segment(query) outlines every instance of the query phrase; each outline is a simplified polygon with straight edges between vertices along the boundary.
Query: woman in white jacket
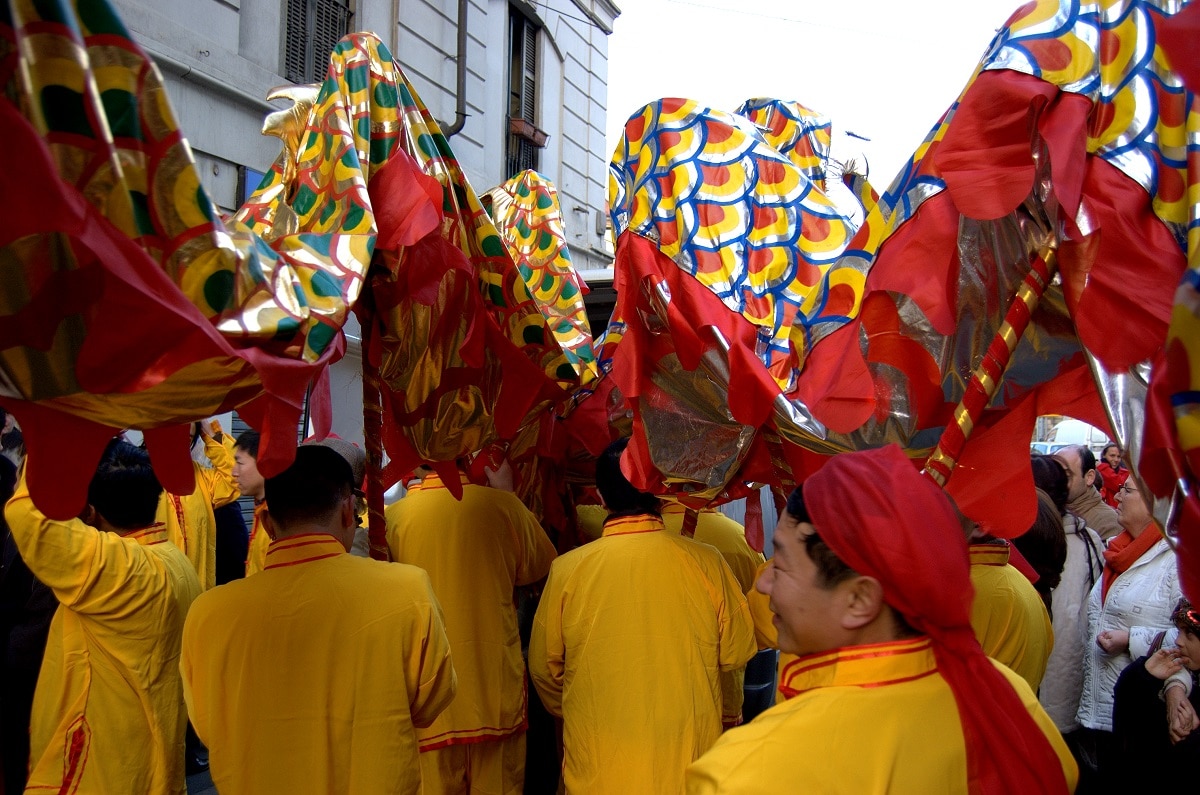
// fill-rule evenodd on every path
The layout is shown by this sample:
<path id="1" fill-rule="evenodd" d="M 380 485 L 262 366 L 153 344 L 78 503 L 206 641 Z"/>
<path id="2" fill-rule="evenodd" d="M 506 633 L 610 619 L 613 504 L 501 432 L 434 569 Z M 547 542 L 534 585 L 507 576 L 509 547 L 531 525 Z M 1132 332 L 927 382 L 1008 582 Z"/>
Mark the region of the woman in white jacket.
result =
<path id="1" fill-rule="evenodd" d="M 1105 565 L 1101 580 L 1096 583 L 1089 596 L 1086 644 L 1090 652 L 1085 654 L 1083 690 L 1077 718 L 1086 731 L 1081 732 L 1081 793 L 1092 772 L 1106 778 L 1106 767 L 1131 762 L 1116 759 L 1112 736 L 1113 689 L 1120 673 L 1135 659 L 1148 653 L 1155 641 L 1174 643 L 1175 632 L 1171 619 L 1172 612 L 1181 595 L 1175 554 L 1154 524 L 1151 513 L 1134 479 L 1130 478 L 1118 493 L 1118 513 L 1123 532 L 1112 539 L 1104 554 Z"/>

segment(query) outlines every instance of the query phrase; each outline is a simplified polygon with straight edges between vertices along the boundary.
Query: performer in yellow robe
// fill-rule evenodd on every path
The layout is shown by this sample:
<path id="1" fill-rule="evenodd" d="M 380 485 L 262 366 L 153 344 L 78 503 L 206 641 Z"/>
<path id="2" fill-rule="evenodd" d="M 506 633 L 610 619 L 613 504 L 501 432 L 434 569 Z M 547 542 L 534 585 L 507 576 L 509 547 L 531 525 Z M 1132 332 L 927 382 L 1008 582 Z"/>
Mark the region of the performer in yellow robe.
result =
<path id="1" fill-rule="evenodd" d="M 254 498 L 254 517 L 250 531 L 246 567 L 246 577 L 261 571 L 265 564 L 267 550 L 270 544 L 270 538 L 264 527 L 262 518 L 266 508 L 264 479 L 257 468 L 257 458 L 260 440 L 259 432 L 249 430 L 242 433 L 235 442 L 234 453 L 235 462 L 233 473 L 242 494 Z"/>
<path id="2" fill-rule="evenodd" d="M 780 688 L 791 696 L 748 724 L 727 733 L 716 746 L 688 770 L 688 795 L 813 792 L 884 793 L 967 792 L 967 754 L 954 696 L 938 670 L 929 638 L 916 638 L 801 657 L 782 669 Z M 1022 678 L 998 665 L 1040 728 L 1052 742 L 1065 770 L 1075 765 L 1061 737 Z"/>
<path id="3" fill-rule="evenodd" d="M 614 513 L 605 524 L 603 537 L 561 556 L 553 565 L 536 614 L 529 652 L 530 675 L 549 713 L 564 718 L 564 791 L 589 795 L 681 792 L 685 767 L 709 748 L 721 734 L 721 693 L 718 672 L 742 668 L 755 652 L 753 629 L 741 588 L 717 550 L 664 531 L 654 496 L 638 492 L 621 476 L 619 461 L 626 440 L 618 440 L 597 461 L 597 483 L 605 503 Z"/>
<path id="4" fill-rule="evenodd" d="M 155 519 L 166 526 L 169 540 L 185 552 L 195 568 L 203 590 L 214 587 L 216 574 L 216 524 L 214 510 L 237 500 L 241 494 L 237 480 L 233 475 L 234 455 L 230 446 L 225 446 L 226 437 L 216 425 L 216 435 L 212 435 L 201 425 L 205 453 L 212 465 L 208 467 L 194 462 L 195 489 L 190 495 L 177 495 L 164 491 Z"/>
<path id="5" fill-rule="evenodd" d="M 779 648 L 777 632 L 773 624 L 774 615 L 770 610 L 768 597 L 754 587 L 746 596 L 749 609 L 754 626 L 758 649 Z M 780 650 L 778 668 L 780 675 L 775 694 L 775 704 L 783 703 L 788 697 L 783 685 L 782 673 L 792 661 L 796 659 L 796 655 Z M 770 566 L 770 560 L 760 565 L 755 580 Z"/>
<path id="6" fill-rule="evenodd" d="M 514 588 L 544 579 L 557 552 L 535 517 L 511 492 L 472 484 L 462 475 L 463 500 L 456 500 L 437 474 L 430 473 L 402 499 L 387 508 L 388 544 L 392 560 L 419 566 L 427 571 L 443 608 L 459 685 L 458 698 L 429 726 L 419 731 L 424 794 L 462 792 L 521 793 L 524 780 L 526 713 L 525 670 L 518 631 Z"/>
<path id="7" fill-rule="evenodd" d="M 421 780 L 415 727 L 427 726 L 455 696 L 455 677 L 441 611 L 426 574 L 418 568 L 359 558 L 348 554 L 356 523 L 349 465 L 333 450 L 320 446 L 300 446 L 294 465 L 265 484 L 273 509 L 264 521 L 277 538 L 270 546 L 262 573 L 215 588 L 199 598 L 185 626 L 181 666 L 189 712 L 198 735 L 209 749 L 213 782 L 222 795 L 277 793 L 419 793 Z"/>
<path id="8" fill-rule="evenodd" d="M 744 595 L 752 592 L 758 568 L 765 563 L 762 553 L 753 550 L 746 540 L 744 526 L 714 508 L 699 510 L 693 537 L 695 541 L 708 544 L 718 550 L 730 568 Z M 744 694 L 745 667 L 721 672 L 722 708 L 722 723 L 726 728 L 742 723 L 742 706 Z M 686 508 L 676 503 L 668 503 L 663 505 L 662 514 L 665 529 L 677 535 L 681 535 L 686 515 Z"/>
<path id="9" fill-rule="evenodd" d="M 971 586 L 966 543 L 957 513 L 941 489 L 915 470 L 898 445 L 835 456 L 791 494 L 774 533 L 775 555 L 755 585 L 768 599 L 780 647 L 797 657 L 784 667 L 781 677 L 787 699 L 743 727 L 730 730 L 687 773 L 688 795 L 777 792 L 952 793 L 995 795 L 1023 792 L 1063 795 L 1074 790 L 1079 771 L 1061 736 L 1022 677 L 985 655 L 969 624 Z"/>
<path id="10" fill-rule="evenodd" d="M 168 542 L 165 527 L 153 521 L 160 489 L 145 452 L 121 441 L 110 446 L 89 488 L 88 524 L 78 518 L 63 522 L 47 519 L 32 502 L 23 477 L 4 514 L 22 556 L 34 575 L 53 590 L 61 605 L 52 619 L 32 709 L 29 792 L 185 794 L 184 761 L 185 710 L 178 668 L 181 635 L 187 610 L 201 591 L 196 574 L 183 552 Z"/>
<path id="11" fill-rule="evenodd" d="M 1009 549 L 1007 543 L 973 543 L 969 545 L 971 581 L 975 591 L 970 619 L 977 638 L 985 653 L 1021 676 L 1035 693 L 1040 685 L 1054 641 L 1051 620 L 1039 595 L 1028 579 L 1009 563 Z"/>

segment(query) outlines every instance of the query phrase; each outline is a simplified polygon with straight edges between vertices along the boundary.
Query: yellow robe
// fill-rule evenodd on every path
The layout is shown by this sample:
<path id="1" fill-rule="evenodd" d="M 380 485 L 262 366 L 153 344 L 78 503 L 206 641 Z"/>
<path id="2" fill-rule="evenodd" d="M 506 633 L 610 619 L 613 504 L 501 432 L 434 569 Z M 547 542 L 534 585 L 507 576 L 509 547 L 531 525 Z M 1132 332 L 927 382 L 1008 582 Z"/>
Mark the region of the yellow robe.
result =
<path id="1" fill-rule="evenodd" d="M 190 495 L 176 495 L 164 492 L 160 500 L 156 521 L 163 523 L 167 528 L 169 540 L 185 552 L 197 572 L 202 588 L 206 590 L 215 586 L 216 540 L 216 526 L 214 510 L 237 500 L 241 494 L 238 485 L 232 474 L 234 459 L 228 448 L 211 437 L 205 437 L 205 451 L 213 467 L 205 467 L 194 463 L 196 488 Z"/>
<path id="2" fill-rule="evenodd" d="M 266 564 L 267 551 L 271 543 L 269 535 L 262 522 L 262 517 L 268 508 L 264 501 L 255 504 L 253 522 L 249 537 L 249 541 L 246 565 L 246 577 L 261 572 Z"/>
<path id="3" fill-rule="evenodd" d="M 759 566 L 764 564 L 763 554 L 752 549 L 746 540 L 744 526 L 714 509 L 706 509 L 699 512 L 693 537 L 695 541 L 705 543 L 717 549 L 728 564 L 743 593 L 748 594 L 753 588 Z M 744 690 L 745 667 L 721 673 L 722 707 L 722 721 L 725 726 L 740 725 Z M 665 529 L 677 535 L 681 534 L 687 510 L 680 504 L 665 504 L 662 513 Z"/>
<path id="4" fill-rule="evenodd" d="M 392 560 L 419 566 L 427 571 L 444 612 L 459 683 L 459 696 L 432 725 L 418 733 L 423 752 L 451 745 L 501 739 L 526 730 L 525 678 L 514 598 L 514 587 L 535 582 L 545 577 L 557 552 L 535 517 L 513 493 L 470 484 L 463 476 L 463 500 L 456 500 L 437 475 L 431 475 L 386 510 L 388 545 Z"/>
<path id="5" fill-rule="evenodd" d="M 1008 563 L 1009 553 L 1007 545 L 987 544 L 971 544 L 970 548 L 970 577 L 976 593 L 971 612 L 971 625 L 985 653 L 1005 665 L 1024 678 L 1035 693 L 1040 685 L 1053 644 L 1053 631 L 1050 618 L 1039 595 L 1027 578 Z"/>
<path id="6" fill-rule="evenodd" d="M 158 525 L 124 536 L 91 528 L 79 520 L 50 521 L 33 505 L 23 478 L 4 513 L 21 555 L 35 576 L 53 590 L 61 605 L 52 619 L 32 710 L 29 791 L 96 793 L 184 793 L 184 735 L 186 719 L 178 667 L 181 635 L 186 612 L 201 590 L 196 574 L 183 552 L 168 542 L 165 527 Z"/>
<path id="7" fill-rule="evenodd" d="M 777 632 L 773 623 L 774 614 L 770 610 L 768 597 L 753 588 L 746 596 L 755 631 L 756 639 L 759 649 L 778 648 Z M 780 651 L 778 665 L 778 670 L 782 672 L 791 662 L 797 659 L 796 655 Z M 775 704 L 782 703 L 787 697 L 782 687 L 782 679 L 776 687 Z M 771 564 L 768 560 L 758 567 L 758 577 Z"/>
<path id="8" fill-rule="evenodd" d="M 209 748 L 213 782 L 222 795 L 286 793 L 417 793 L 421 789 L 415 726 L 428 725 L 455 695 L 455 678 L 441 612 L 426 575 L 417 568 L 351 557 L 332 535 L 308 534 L 281 539 L 270 546 L 264 572 L 210 590 L 198 599 L 184 629 L 181 668 L 189 713 L 198 736 Z"/>
<path id="9" fill-rule="evenodd" d="M 751 793 L 944 793 L 968 793 L 966 750 L 954 695 L 938 671 L 929 638 L 921 638 L 849 648 L 804 657 L 783 670 L 784 687 L 796 695 L 764 713 L 748 725 L 726 732 L 711 750 L 686 770 L 688 795 Z M 1072 792 L 1078 777 L 1077 765 L 1055 727 L 1023 679 L 997 664 L 1053 746 Z"/>
<path id="10" fill-rule="evenodd" d="M 642 515 L 609 518 L 602 538 L 561 556 L 553 566 L 535 618 L 529 652 L 530 675 L 549 712 L 564 718 L 564 777 L 566 793 L 671 793 L 683 791 L 683 769 L 708 749 L 721 733 L 721 696 L 718 672 L 743 667 L 755 652 L 753 628 L 743 595 L 728 566 L 713 548 L 664 532 L 659 517 Z"/>

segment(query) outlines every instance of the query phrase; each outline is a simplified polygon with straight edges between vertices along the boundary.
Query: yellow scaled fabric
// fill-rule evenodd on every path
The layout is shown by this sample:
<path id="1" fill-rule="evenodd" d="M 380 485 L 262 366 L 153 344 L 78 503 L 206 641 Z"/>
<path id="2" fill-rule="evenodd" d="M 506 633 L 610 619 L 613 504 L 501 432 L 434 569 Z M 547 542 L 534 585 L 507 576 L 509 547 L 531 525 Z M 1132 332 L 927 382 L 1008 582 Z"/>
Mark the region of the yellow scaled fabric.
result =
<path id="1" fill-rule="evenodd" d="M 198 599 L 185 627 L 181 665 L 189 713 L 199 738 L 208 746 L 213 782 L 222 795 L 286 793 L 418 793 L 420 782 L 415 726 L 428 725 L 455 695 L 455 678 L 441 613 L 427 576 L 417 568 L 352 557 L 333 536 L 313 533 L 288 537 L 271 544 L 264 572 L 211 590 Z"/>
<path id="2" fill-rule="evenodd" d="M 31 768 L 27 791 L 127 795 L 131 793 L 185 793 L 184 748 L 185 714 L 178 668 L 181 635 L 186 613 L 201 589 L 195 573 L 183 552 L 167 541 L 165 528 L 158 524 L 125 536 L 97 530 L 76 519 L 65 522 L 50 521 L 33 505 L 23 478 L 4 515 L 23 558 L 36 578 L 51 588 L 61 605 L 52 619 L 33 704 L 30 732 Z"/>
<path id="3" fill-rule="evenodd" d="M 205 452 L 212 464 L 212 468 L 193 463 L 196 488 L 190 495 L 176 495 L 163 491 L 155 520 L 166 525 L 169 540 L 184 551 L 197 573 L 202 589 L 206 590 L 215 586 L 216 526 L 214 510 L 238 499 L 240 492 L 236 479 L 232 476 L 233 456 L 225 446 L 211 437 L 205 436 Z"/>
<path id="4" fill-rule="evenodd" d="M 696 795 L 747 793 L 968 793 L 966 750 L 954 695 L 937 669 L 929 638 L 920 638 L 848 648 L 800 658 L 782 671 L 783 685 L 796 695 L 775 706 L 747 725 L 727 732 L 716 745 L 687 771 L 687 794 Z M 1078 777 L 1077 767 L 1063 740 L 1023 679 L 997 664 L 1053 747 L 1061 761 L 1070 792 Z"/>
<path id="5" fill-rule="evenodd" d="M 970 577 L 976 593 L 971 612 L 971 625 L 985 654 L 1004 664 L 1023 678 L 1035 692 L 1040 685 L 1054 641 L 1050 618 L 1040 597 L 1027 578 L 1008 563 L 1009 553 L 1007 545 L 985 544 L 971 544 L 970 549 Z"/>
<path id="6" fill-rule="evenodd" d="M 564 718 L 564 778 L 566 793 L 673 793 L 682 791 L 684 768 L 708 749 L 721 733 L 721 696 L 718 672 L 744 667 L 755 652 L 753 628 L 743 594 L 728 567 L 713 548 L 667 533 L 658 517 L 645 514 L 610 518 L 600 539 L 563 555 L 554 563 L 535 618 L 529 652 L 530 675 L 549 712 Z"/>
<path id="7" fill-rule="evenodd" d="M 250 532 L 246 565 L 246 577 L 262 571 L 266 563 L 267 551 L 270 545 L 271 541 L 262 521 L 262 515 L 268 510 L 265 501 L 256 503 L 254 510 L 254 516 L 252 528 Z"/>
<path id="8" fill-rule="evenodd" d="M 388 545 L 392 560 L 416 565 L 426 570 L 445 612 L 447 630 L 459 680 L 459 696 L 432 725 L 418 733 L 423 753 L 451 745 L 497 740 L 526 730 L 525 680 L 514 598 L 514 587 L 539 581 L 546 575 L 557 552 L 533 515 L 512 493 L 463 482 L 463 500 L 457 501 L 437 475 L 430 475 L 386 511 Z"/>
<path id="9" fill-rule="evenodd" d="M 758 567 L 764 563 L 764 556 L 750 547 L 745 538 L 744 528 L 737 522 L 714 509 L 703 509 L 698 514 L 693 540 L 708 544 L 718 550 L 729 566 L 743 593 L 748 595 L 753 589 Z M 722 707 L 722 721 L 727 726 L 740 723 L 743 698 L 745 667 L 721 673 Z M 663 506 L 662 516 L 666 530 L 681 535 L 686 510 L 682 505 L 670 503 Z"/>

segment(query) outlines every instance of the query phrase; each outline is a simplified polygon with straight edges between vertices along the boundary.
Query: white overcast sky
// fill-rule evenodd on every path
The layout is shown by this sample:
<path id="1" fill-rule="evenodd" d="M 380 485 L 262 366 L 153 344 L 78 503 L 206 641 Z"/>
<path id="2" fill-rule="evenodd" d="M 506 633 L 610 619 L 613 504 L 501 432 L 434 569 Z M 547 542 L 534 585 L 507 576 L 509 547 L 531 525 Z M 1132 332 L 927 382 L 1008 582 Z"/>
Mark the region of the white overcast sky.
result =
<path id="1" fill-rule="evenodd" d="M 622 11 L 609 38 L 609 70 L 607 154 L 613 153 L 626 118 L 645 104 L 661 97 L 687 97 L 710 106 L 732 111 L 746 98 L 769 97 L 796 101 L 831 118 L 834 131 L 834 155 L 844 158 L 863 152 L 869 158 L 873 186 L 882 191 L 961 90 L 997 30 L 1021 4 L 1020 0 L 615 0 Z M 840 135 L 847 129 L 872 140 L 867 143 Z"/>

